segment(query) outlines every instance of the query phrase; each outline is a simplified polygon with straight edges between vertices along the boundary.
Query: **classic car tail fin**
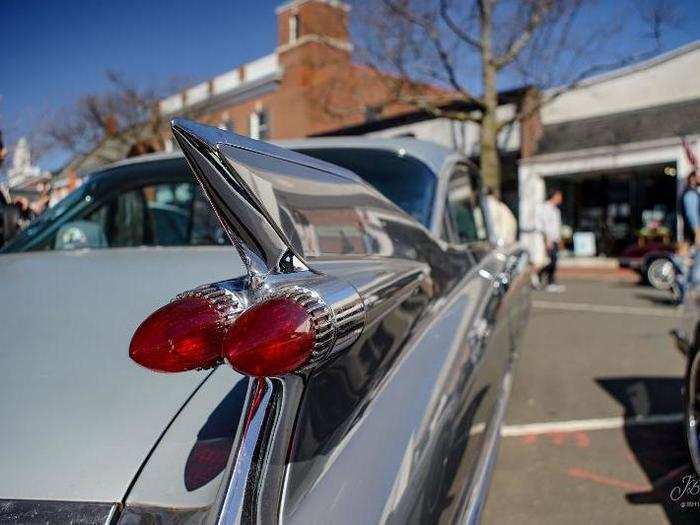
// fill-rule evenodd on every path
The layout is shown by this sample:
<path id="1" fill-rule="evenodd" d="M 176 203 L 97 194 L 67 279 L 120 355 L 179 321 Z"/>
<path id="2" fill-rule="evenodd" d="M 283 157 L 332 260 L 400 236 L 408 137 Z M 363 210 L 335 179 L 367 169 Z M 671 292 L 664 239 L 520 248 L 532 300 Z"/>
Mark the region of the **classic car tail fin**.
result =
<path id="1" fill-rule="evenodd" d="M 132 359 L 145 367 L 162 372 L 178 372 L 215 366 L 224 360 L 241 373 L 253 376 L 277 376 L 315 368 L 352 344 L 364 329 L 365 303 L 355 288 L 343 280 L 309 270 L 304 258 L 315 253 L 313 244 L 318 235 L 304 217 L 320 210 L 328 225 L 334 221 L 342 226 L 348 207 L 361 203 L 363 195 L 377 199 L 353 174 L 302 155 L 230 133 L 184 120 L 174 120 L 173 131 L 194 173 L 246 266 L 248 276 L 217 283 L 206 284 L 183 293 L 143 321 L 132 338 L 129 352 Z M 337 196 L 336 202 L 324 205 L 319 201 Z"/>
<path id="2" fill-rule="evenodd" d="M 250 276 L 262 278 L 269 273 L 288 273 L 296 269 L 305 269 L 300 247 L 293 244 L 279 220 L 280 214 L 272 195 L 250 167 L 237 159 L 237 155 L 231 155 L 231 149 L 240 149 L 246 157 L 262 153 L 261 145 L 254 145 L 250 139 L 182 119 L 172 121 L 173 132 L 198 180 L 229 236 L 238 250 Z"/>
<path id="3" fill-rule="evenodd" d="M 292 151 L 215 128 L 182 119 L 172 121 L 172 129 L 195 175 L 202 186 L 225 229 L 237 248 L 252 279 L 263 279 L 269 273 L 289 273 L 308 269 L 307 257 L 319 255 L 318 241 L 310 230 L 308 216 L 321 210 L 331 222 L 342 216 L 336 210 L 350 207 L 347 203 L 361 203 L 356 197 L 369 196 L 371 200 L 384 199 L 354 174 L 337 166 Z"/>

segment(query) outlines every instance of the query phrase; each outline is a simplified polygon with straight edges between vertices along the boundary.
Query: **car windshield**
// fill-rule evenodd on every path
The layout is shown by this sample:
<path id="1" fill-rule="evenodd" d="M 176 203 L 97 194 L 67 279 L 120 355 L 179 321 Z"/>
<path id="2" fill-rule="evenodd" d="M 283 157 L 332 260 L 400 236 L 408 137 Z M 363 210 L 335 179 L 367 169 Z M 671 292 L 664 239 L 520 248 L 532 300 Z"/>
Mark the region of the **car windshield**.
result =
<path id="1" fill-rule="evenodd" d="M 22 231 L 9 242 L 4 247 L 0 248 L 0 253 L 6 253 L 19 251 L 23 251 L 22 247 L 33 238 L 60 219 L 70 211 L 72 211 L 90 200 L 89 194 L 92 184 L 88 181 L 74 191 L 70 193 L 63 199 L 54 206 L 45 210 L 42 214 L 37 217 Z"/>
<path id="2" fill-rule="evenodd" d="M 360 150 L 356 148 L 317 148 L 315 149 L 300 149 L 299 152 L 342 167 L 351 170 L 406 212 L 428 228 L 430 222 L 436 179 L 432 171 L 423 163 L 411 157 L 403 156 L 391 151 L 370 149 Z"/>
<path id="3" fill-rule="evenodd" d="M 93 174 L 89 180 L 58 204 L 49 209 L 7 244 L 0 253 L 9 253 L 40 250 L 69 250 L 81 248 L 108 248 L 154 246 L 191 246 L 229 243 L 219 222 L 191 174 L 183 157 L 155 162 L 136 163 Z"/>

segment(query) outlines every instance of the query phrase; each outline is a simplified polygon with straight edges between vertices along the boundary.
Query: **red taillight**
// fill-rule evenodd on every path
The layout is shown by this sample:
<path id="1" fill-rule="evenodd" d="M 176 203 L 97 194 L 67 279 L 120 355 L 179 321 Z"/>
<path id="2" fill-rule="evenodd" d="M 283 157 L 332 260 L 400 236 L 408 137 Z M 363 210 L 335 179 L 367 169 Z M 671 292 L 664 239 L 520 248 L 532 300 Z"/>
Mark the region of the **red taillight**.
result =
<path id="1" fill-rule="evenodd" d="M 224 338 L 222 352 L 233 368 L 244 374 L 255 376 L 272 376 L 285 374 L 298 369 L 308 361 L 315 343 L 315 332 L 309 314 L 301 305 L 288 298 L 274 298 L 252 307 L 241 315 L 230 328 Z"/>
<path id="2" fill-rule="evenodd" d="M 187 295 L 157 310 L 140 325 L 132 338 L 129 351 L 130 357 L 138 363 L 152 370 L 163 372 L 177 372 L 210 367 L 225 358 L 233 368 L 246 375 L 259 376 L 272 376 L 286 374 L 297 370 L 309 361 L 316 339 L 314 326 L 307 310 L 297 302 L 287 297 L 273 298 L 253 306 L 237 317 L 228 315 L 221 295 L 217 298 L 220 302 L 215 303 L 200 295 Z"/>
<path id="3" fill-rule="evenodd" d="M 153 370 L 163 372 L 178 372 L 213 366 L 221 357 L 221 345 L 224 333 L 223 316 L 212 303 L 201 297 L 187 296 L 176 300 L 161 308 L 149 316 L 138 328 L 132 338 L 129 350 L 130 357 L 139 364 Z"/>

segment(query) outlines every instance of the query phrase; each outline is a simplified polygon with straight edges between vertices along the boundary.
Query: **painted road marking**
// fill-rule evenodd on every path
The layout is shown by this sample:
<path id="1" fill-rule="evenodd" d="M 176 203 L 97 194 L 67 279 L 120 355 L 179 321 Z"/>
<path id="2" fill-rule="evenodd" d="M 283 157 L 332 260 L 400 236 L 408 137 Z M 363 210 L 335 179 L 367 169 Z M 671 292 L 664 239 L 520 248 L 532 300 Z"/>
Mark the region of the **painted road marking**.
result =
<path id="1" fill-rule="evenodd" d="M 604 485 L 622 489 L 626 491 L 641 492 L 647 492 L 653 489 L 653 487 L 649 485 L 644 485 L 627 482 L 627 481 L 612 477 L 598 474 L 581 468 L 571 468 L 566 472 L 569 476 L 592 481 Z"/>
<path id="2" fill-rule="evenodd" d="M 550 301 L 540 301 L 536 300 L 532 302 L 533 307 L 542 309 L 561 310 L 598 313 L 607 314 L 621 314 L 636 315 L 655 316 L 673 318 L 678 318 L 683 316 L 682 312 L 674 309 L 670 309 L 650 307 L 638 307 L 607 305 L 603 305 L 588 303 L 577 303 Z"/>
<path id="3" fill-rule="evenodd" d="M 683 414 L 679 413 L 644 416 L 599 418 L 595 419 L 562 421 L 502 426 L 501 437 L 509 437 L 556 433 L 563 433 L 600 430 L 622 428 L 628 426 L 636 426 L 675 423 L 682 422 Z"/>

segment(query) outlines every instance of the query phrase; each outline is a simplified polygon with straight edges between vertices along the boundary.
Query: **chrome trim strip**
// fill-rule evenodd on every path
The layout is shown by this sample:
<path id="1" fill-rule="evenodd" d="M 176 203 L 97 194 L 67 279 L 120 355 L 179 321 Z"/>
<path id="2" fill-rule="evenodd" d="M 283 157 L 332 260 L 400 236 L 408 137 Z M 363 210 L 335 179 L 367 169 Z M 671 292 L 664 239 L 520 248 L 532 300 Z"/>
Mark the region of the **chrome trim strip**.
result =
<path id="1" fill-rule="evenodd" d="M 230 473 L 222 481 L 217 498 L 206 520 L 207 524 L 226 525 L 242 523 L 271 523 L 276 521 L 282 498 L 282 484 L 286 462 L 287 449 L 290 441 L 298 406 L 304 386 L 302 378 L 295 376 L 287 376 L 283 378 L 256 378 L 251 382 L 236 440 L 237 445 L 232 452 L 225 472 Z"/>
<path id="2" fill-rule="evenodd" d="M 493 415 L 488 425 L 484 438 L 483 448 L 476 466 L 473 481 L 465 499 L 466 508 L 462 514 L 464 524 L 473 525 L 480 523 L 481 515 L 486 499 L 491 478 L 496 461 L 500 442 L 501 431 L 512 386 L 514 367 L 515 362 L 511 361 L 504 375 L 501 387 L 501 393 L 494 408 Z"/>

